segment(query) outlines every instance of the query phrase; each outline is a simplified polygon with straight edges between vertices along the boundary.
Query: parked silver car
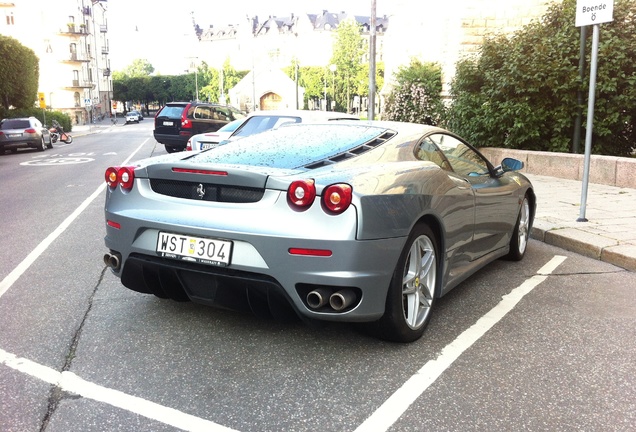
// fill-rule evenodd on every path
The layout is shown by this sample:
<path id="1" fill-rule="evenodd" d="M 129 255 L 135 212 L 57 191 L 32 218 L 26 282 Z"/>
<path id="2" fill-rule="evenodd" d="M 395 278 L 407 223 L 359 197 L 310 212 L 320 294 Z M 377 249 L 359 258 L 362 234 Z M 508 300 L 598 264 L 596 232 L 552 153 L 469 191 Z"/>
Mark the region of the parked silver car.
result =
<path id="1" fill-rule="evenodd" d="M 247 117 L 228 124 L 216 132 L 195 135 L 189 139 L 186 149 L 196 151 L 209 149 L 251 135 L 280 127 L 281 125 L 295 123 L 312 123 L 336 120 L 358 120 L 359 118 L 353 115 L 329 111 L 295 110 L 265 110 L 263 111 L 252 111 Z"/>
<path id="2" fill-rule="evenodd" d="M 537 202 L 530 181 L 517 171 L 524 163 L 507 157 L 496 168 L 477 149 L 445 129 L 408 123 L 343 121 L 317 124 L 295 124 L 253 135 L 211 151 L 175 154 L 144 160 L 129 166 L 107 168 L 105 213 L 106 229 L 104 261 L 127 288 L 161 297 L 232 308 L 244 307 L 259 315 L 297 314 L 305 320 L 364 322 L 380 338 L 403 342 L 415 341 L 423 334 L 436 300 L 483 266 L 501 257 L 520 261 L 525 254 Z"/>
<path id="3" fill-rule="evenodd" d="M 25 117 L 19 118 L 3 119 L 0 123 L 0 153 L 5 153 L 6 150 L 10 150 L 15 153 L 20 148 L 34 148 L 43 151 L 47 148 L 52 148 L 53 146 L 49 130 L 35 117 Z"/>

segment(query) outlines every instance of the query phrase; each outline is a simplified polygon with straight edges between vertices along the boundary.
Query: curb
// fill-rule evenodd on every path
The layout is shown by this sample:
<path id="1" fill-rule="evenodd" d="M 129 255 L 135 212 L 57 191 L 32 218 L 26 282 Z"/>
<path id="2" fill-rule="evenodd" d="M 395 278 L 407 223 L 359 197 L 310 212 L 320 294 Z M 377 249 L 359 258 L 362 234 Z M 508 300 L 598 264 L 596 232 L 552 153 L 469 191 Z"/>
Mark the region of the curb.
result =
<path id="1" fill-rule="evenodd" d="M 541 220 L 535 220 L 535 225 L 538 223 L 540 226 L 533 226 L 530 237 L 541 242 L 567 250 L 588 257 L 592 258 L 623 268 L 627 270 L 636 272 L 636 246 L 627 244 L 620 245 L 614 240 L 598 235 L 593 234 L 574 228 L 541 228 Z"/>

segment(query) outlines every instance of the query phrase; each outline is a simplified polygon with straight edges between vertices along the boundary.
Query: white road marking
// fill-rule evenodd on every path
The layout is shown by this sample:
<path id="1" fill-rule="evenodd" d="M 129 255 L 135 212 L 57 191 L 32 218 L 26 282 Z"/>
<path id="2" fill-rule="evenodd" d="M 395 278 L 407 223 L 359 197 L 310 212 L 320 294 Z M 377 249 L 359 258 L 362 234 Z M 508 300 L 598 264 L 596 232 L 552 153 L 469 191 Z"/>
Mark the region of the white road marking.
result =
<path id="1" fill-rule="evenodd" d="M 476 342 L 518 304 L 520 300 L 548 277 L 567 257 L 561 256 L 555 256 L 532 277 L 503 297 L 500 303 L 479 319 L 476 323 L 461 334 L 452 342 L 444 348 L 438 358 L 427 363 L 401 387 L 355 430 L 355 432 L 378 432 L 388 430 L 406 411 L 414 401 L 428 389 L 444 371 L 450 367 L 459 356 Z"/>
<path id="2" fill-rule="evenodd" d="M 18 371 L 39 379 L 58 387 L 62 390 L 79 395 L 83 397 L 107 404 L 186 431 L 199 432 L 237 432 L 232 429 L 217 424 L 159 404 L 112 389 L 86 381 L 69 371 L 59 372 L 53 369 L 19 357 L 0 349 L 0 363 Z"/>
<path id="3" fill-rule="evenodd" d="M 92 202 L 98 196 L 105 190 L 106 184 L 102 183 L 93 194 L 92 194 L 72 213 L 51 233 L 39 244 L 27 256 L 19 265 L 0 282 L 0 299 L 4 294 L 40 256 L 71 224 Z M 148 140 L 147 138 L 121 165 L 126 165 L 145 144 Z"/>

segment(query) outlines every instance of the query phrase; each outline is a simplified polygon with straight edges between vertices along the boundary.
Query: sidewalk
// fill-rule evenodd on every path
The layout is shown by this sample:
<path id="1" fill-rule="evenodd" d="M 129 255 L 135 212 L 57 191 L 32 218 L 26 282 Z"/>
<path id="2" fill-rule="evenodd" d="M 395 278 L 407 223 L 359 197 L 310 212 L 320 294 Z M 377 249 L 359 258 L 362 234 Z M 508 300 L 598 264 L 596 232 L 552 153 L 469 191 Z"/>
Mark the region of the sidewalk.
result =
<path id="1" fill-rule="evenodd" d="M 579 222 L 582 185 L 581 181 L 568 180 L 531 174 L 525 174 L 533 183 L 537 197 L 537 210 L 531 237 L 549 244 L 609 263 L 636 272 L 636 189 L 622 188 L 591 183 L 588 187 L 585 216 L 588 222 Z"/>
<path id="2" fill-rule="evenodd" d="M 98 121 L 84 125 L 74 125 L 71 132 L 70 132 L 72 136 L 82 136 L 95 133 L 99 133 L 114 126 L 122 126 L 125 122 L 125 118 L 121 116 L 116 117 L 117 123 L 115 124 L 110 121 L 116 119 L 113 117 L 112 119 L 107 117 L 99 121 Z"/>

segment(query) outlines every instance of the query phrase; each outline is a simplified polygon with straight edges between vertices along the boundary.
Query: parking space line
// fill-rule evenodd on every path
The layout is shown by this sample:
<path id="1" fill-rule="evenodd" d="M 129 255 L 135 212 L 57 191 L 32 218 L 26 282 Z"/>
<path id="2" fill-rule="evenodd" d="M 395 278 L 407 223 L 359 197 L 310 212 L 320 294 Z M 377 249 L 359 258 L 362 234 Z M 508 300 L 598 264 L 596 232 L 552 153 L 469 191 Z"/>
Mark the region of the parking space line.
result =
<path id="1" fill-rule="evenodd" d="M 443 372 L 447 370 L 460 356 L 515 307 L 521 299 L 547 278 L 567 257 L 561 256 L 555 256 L 534 275 L 502 298 L 501 302 L 483 316 L 473 325 L 458 336 L 455 340 L 445 347 L 437 358 L 428 362 L 383 403 L 374 413 L 357 428 L 354 432 L 373 432 L 386 431 L 403 415 L 413 402 L 429 388 Z"/>
<path id="2" fill-rule="evenodd" d="M 62 390 L 90 399 L 107 404 L 186 431 L 197 432 L 236 432 L 235 430 L 225 427 L 204 419 L 131 395 L 86 381 L 75 374 L 67 371 L 61 373 L 53 369 L 19 357 L 0 349 L 0 363 L 18 371 L 39 379 L 58 387 Z"/>

